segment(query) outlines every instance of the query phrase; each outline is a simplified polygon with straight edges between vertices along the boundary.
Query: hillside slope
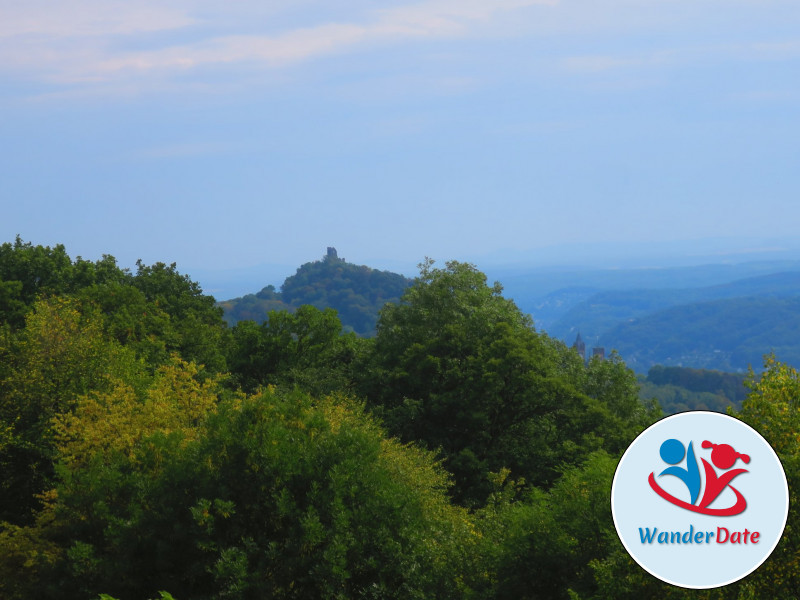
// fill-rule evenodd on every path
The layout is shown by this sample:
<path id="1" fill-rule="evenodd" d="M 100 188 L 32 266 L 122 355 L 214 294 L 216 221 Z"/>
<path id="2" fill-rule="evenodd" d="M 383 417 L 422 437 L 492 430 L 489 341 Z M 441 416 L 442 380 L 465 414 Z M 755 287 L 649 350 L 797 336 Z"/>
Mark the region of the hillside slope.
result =
<path id="1" fill-rule="evenodd" d="M 270 310 L 293 310 L 303 305 L 312 305 L 320 309 L 335 308 L 345 329 L 363 336 L 373 336 L 379 309 L 388 302 L 397 302 L 411 280 L 399 274 L 350 263 L 338 257 L 335 248 L 329 248 L 328 253 L 320 260 L 307 263 L 298 268 L 295 274 L 286 279 L 278 292 L 271 284 L 258 292 L 218 303 L 224 310 L 224 317 L 230 325 L 242 320 L 252 320 L 259 322 L 266 320 Z"/>
<path id="2" fill-rule="evenodd" d="M 645 372 L 654 365 L 681 366 L 736 372 L 746 371 L 750 365 L 757 370 L 762 367 L 763 355 L 773 352 L 783 361 L 800 363 L 800 297 L 784 298 L 737 298 L 689 304 L 668 308 L 616 326 L 600 337 L 600 345 L 618 350 L 629 366 L 639 372 Z"/>
<path id="3" fill-rule="evenodd" d="M 800 295 L 800 272 L 786 272 L 748 278 L 721 285 L 681 289 L 647 289 L 604 291 L 596 293 L 577 304 L 548 329 L 548 334 L 568 341 L 580 332 L 585 340 L 595 340 L 622 323 L 631 321 L 670 307 L 724 299 L 743 298 L 786 298 Z"/>

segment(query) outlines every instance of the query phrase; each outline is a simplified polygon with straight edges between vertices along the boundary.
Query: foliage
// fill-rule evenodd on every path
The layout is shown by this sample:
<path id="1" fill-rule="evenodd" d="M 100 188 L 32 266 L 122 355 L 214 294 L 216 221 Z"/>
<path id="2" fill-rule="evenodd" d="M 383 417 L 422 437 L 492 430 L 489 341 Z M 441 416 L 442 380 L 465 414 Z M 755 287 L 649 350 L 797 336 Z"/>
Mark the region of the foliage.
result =
<path id="1" fill-rule="evenodd" d="M 600 340 L 600 345 L 616 348 L 633 368 L 643 372 L 655 364 L 680 366 L 688 364 L 700 368 L 744 372 L 751 366 L 761 365 L 761 356 L 772 351 L 792 364 L 800 364 L 800 347 L 796 344 L 800 334 L 800 297 L 738 298 L 688 304 L 654 312 L 632 322 L 623 323 L 604 333 Z"/>
<path id="2" fill-rule="evenodd" d="M 587 456 L 584 464 L 567 468 L 550 490 L 530 489 L 524 492 L 515 491 L 514 482 L 507 483 L 502 491 L 493 495 L 489 504 L 481 513 L 484 558 L 494 574 L 494 588 L 486 595 L 499 599 L 568 599 L 571 593 L 589 594 L 596 588 L 590 562 L 603 558 L 620 544 L 610 514 L 610 484 L 617 461 L 601 450 Z"/>
<path id="3" fill-rule="evenodd" d="M 688 410 L 708 410 L 725 413 L 729 407 L 739 410 L 747 393 L 745 375 L 708 370 L 679 367 L 667 367 L 656 365 L 650 369 L 646 378 L 640 376 L 640 399 L 656 399 L 666 415 Z"/>
<path id="4" fill-rule="evenodd" d="M 0 519 L 19 524 L 30 523 L 40 502 L 35 497 L 51 485 L 55 453 L 52 418 L 71 412 L 78 396 L 94 391 L 102 394 L 122 382 L 132 389 L 139 389 L 146 382 L 146 370 L 153 372 L 168 362 L 173 351 L 204 364 L 204 373 L 223 371 L 227 331 L 212 297 L 204 296 L 198 285 L 161 262 L 148 268 L 139 261 L 136 275 L 119 268 L 109 255 L 94 263 L 80 258 L 72 261 L 61 244 L 53 248 L 32 245 L 17 238 L 14 244 L 0 245 Z"/>
<path id="5" fill-rule="evenodd" d="M 297 385 L 315 394 L 322 394 L 350 389 L 351 365 L 364 346 L 364 341 L 356 338 L 355 333 L 342 334 L 342 326 L 333 309 L 320 310 L 310 305 L 298 307 L 294 313 L 272 311 L 267 320 L 258 325 L 251 321 L 242 321 L 232 328 L 232 340 L 228 350 L 227 360 L 232 374 L 232 383 L 251 393 L 263 385 Z"/>
<path id="6" fill-rule="evenodd" d="M 357 404 L 339 399 L 313 400 L 307 395 L 266 390 L 257 397 L 223 400 L 200 427 L 203 432 L 190 440 L 184 432 L 157 425 L 137 443 L 116 447 L 98 439 L 97 453 L 79 464 L 69 456 L 61 468 L 54 522 L 42 532 L 30 529 L 63 549 L 54 562 L 34 561 L 35 572 L 58 584 L 57 598 L 85 598 L 104 590 L 116 597 L 147 597 L 159 589 L 170 589 L 177 597 L 206 598 L 462 598 L 468 591 L 468 580 L 474 577 L 466 567 L 478 537 L 465 510 L 451 506 L 445 492 L 449 479 L 429 453 L 389 440 Z M 80 434 L 87 413 L 78 412 L 68 425 Z M 115 408 L 105 404 L 106 414 L 113 419 Z M 93 429 L 100 421 L 91 417 L 88 427 Z M 169 396 L 182 397 L 181 385 Z"/>
<path id="7" fill-rule="evenodd" d="M 59 414 L 52 420 L 62 468 L 77 469 L 85 467 L 102 456 L 109 461 L 112 454 L 121 453 L 132 459 L 140 442 L 154 432 L 169 434 L 176 433 L 185 441 L 195 440 L 199 432 L 199 426 L 215 409 L 219 384 L 215 378 L 200 379 L 197 366 L 174 357 L 170 364 L 160 367 L 147 389 L 137 390 L 126 382 L 117 380 L 111 388 L 105 391 L 95 391 L 78 398 L 74 411 Z"/>
<path id="8" fill-rule="evenodd" d="M 27 309 L 37 298 L 44 296 L 70 293 L 81 283 L 91 278 L 92 265 L 79 259 L 74 265 L 62 244 L 53 248 L 38 246 L 26 243 L 17 235 L 16 242 L 0 244 L 0 322 L 8 323 L 14 327 L 23 326 Z"/>
<path id="9" fill-rule="evenodd" d="M 131 347 L 154 368 L 168 359 L 171 352 L 178 352 L 185 358 L 204 365 L 211 372 L 225 371 L 223 346 L 226 342 L 225 324 L 222 318 L 222 309 L 216 307 L 213 297 L 204 295 L 199 285 L 178 272 L 174 263 L 168 266 L 163 263 L 147 266 L 138 260 L 136 274 L 118 267 L 114 258 L 107 255 L 95 262 L 80 259 L 71 260 L 62 244 L 51 248 L 23 242 L 18 236 L 14 244 L 7 243 L 0 245 L 0 322 L 15 330 L 25 326 L 25 316 L 37 300 L 52 297 L 72 296 L 82 300 L 84 313 L 99 308 L 104 320 L 103 330 L 123 344 Z"/>
<path id="10" fill-rule="evenodd" d="M 657 365 L 648 370 L 647 381 L 656 385 L 673 385 L 682 387 L 695 392 L 707 392 L 722 395 L 730 399 L 733 404 L 740 405 L 747 395 L 748 390 L 744 383 L 746 378 L 744 374 L 726 373 L 718 371 L 678 367 L 668 367 Z"/>
<path id="11" fill-rule="evenodd" d="M 168 316 L 168 324 L 166 328 L 146 331 L 146 335 L 153 335 L 172 342 L 165 345 L 168 352 L 178 351 L 183 359 L 203 365 L 212 372 L 220 372 L 225 370 L 223 346 L 226 342 L 222 308 L 216 307 L 214 297 L 204 294 L 198 284 L 177 271 L 175 263 L 168 265 L 158 262 L 151 266 L 144 265 L 141 261 L 137 261 L 137 272 L 131 277 L 131 285 L 144 295 L 149 308 L 154 307 Z"/>
<path id="12" fill-rule="evenodd" d="M 171 594 L 165 591 L 159 591 L 159 599 L 151 599 L 154 600 L 175 600 Z M 99 600 L 118 600 L 107 594 L 102 594 L 102 592 L 99 596 Z"/>
<path id="13" fill-rule="evenodd" d="M 749 382 L 751 391 L 737 416 L 752 426 L 764 436 L 780 458 L 787 478 L 790 494 L 788 519 L 783 537 L 770 558 L 758 571 L 752 582 L 757 595 L 763 597 L 787 598 L 794 597 L 800 587 L 800 510 L 798 506 L 800 486 L 800 389 L 800 373 L 794 368 L 778 361 L 771 355 L 765 358 L 763 375 L 757 379 L 752 372 Z"/>
<path id="14" fill-rule="evenodd" d="M 723 395 L 706 392 L 697 392 L 673 385 L 655 385 L 642 378 L 640 382 L 640 397 L 643 401 L 647 400 L 656 401 L 666 415 L 691 410 L 705 410 L 725 413 L 732 405 L 730 399 Z"/>
<path id="15" fill-rule="evenodd" d="M 268 285 L 256 294 L 247 294 L 241 297 L 218 302 L 218 306 L 223 309 L 225 319 L 231 326 L 243 321 L 252 321 L 260 323 L 269 318 L 269 312 L 274 311 L 291 311 L 293 307 L 282 300 L 281 293 L 276 291 L 274 285 Z"/>
<path id="16" fill-rule="evenodd" d="M 640 569 L 627 555 L 614 533 L 608 498 L 615 465 L 624 448 L 658 411 L 639 402 L 637 378 L 616 353 L 586 363 L 566 346 L 534 330 L 532 322 L 472 265 L 454 262 L 437 269 L 429 260 L 398 303 L 384 306 L 373 340 L 345 332 L 335 310 L 306 305 L 271 313 L 265 323 L 242 321 L 227 331 L 211 298 L 172 265 L 138 266 L 135 275 L 119 268 L 110 256 L 96 262 L 70 259 L 62 247 L 44 248 L 17 241 L 0 249 L 0 598 L 171 598 L 166 589 L 180 598 L 529 598 L 601 600 L 648 597 L 717 599 L 794 598 L 800 585 L 797 497 L 800 468 L 800 374 L 771 357 L 760 380 L 752 373 L 739 417 L 756 426 L 781 456 L 792 493 L 788 529 L 772 557 L 746 580 L 719 590 L 685 590 L 663 584 Z M 712 397 L 732 393 L 736 375 L 660 367 L 649 374 L 663 385 L 681 384 Z M 321 272 L 345 282 L 352 266 L 333 256 L 294 278 L 280 297 L 331 297 L 347 288 L 320 293 L 315 278 Z M 264 290 L 262 299 L 280 303 L 275 290 Z"/>
<path id="17" fill-rule="evenodd" d="M 159 591 L 159 599 L 151 599 L 154 600 L 175 600 L 171 594 L 165 591 Z M 99 596 L 99 600 L 118 600 L 107 594 L 102 594 L 102 592 Z"/>
<path id="18" fill-rule="evenodd" d="M 141 366 L 130 351 L 104 336 L 102 329 L 102 318 L 96 311 L 82 314 L 76 301 L 64 298 L 37 301 L 26 317 L 24 329 L 14 335 L 7 332 L 1 348 L 6 366 L 0 382 L 0 439 L 4 440 L 0 445 L 0 519 L 18 523 L 28 522 L 32 517 L 31 511 L 39 504 L 34 497 L 47 489 L 52 478 L 55 453 L 52 420 L 58 415 L 70 412 L 74 408 L 77 397 L 92 390 L 109 390 L 114 379 L 128 381 L 134 386 L 142 380 Z"/>
<path id="19" fill-rule="evenodd" d="M 555 479 L 560 464 L 578 462 L 589 451 L 602 448 L 618 451 L 648 419 L 636 396 L 635 379 L 618 359 L 585 369 L 575 353 L 533 329 L 531 319 L 520 312 L 511 300 L 503 298 L 501 285 L 488 286 L 484 275 L 471 265 L 449 261 L 444 269 L 436 269 L 430 260 L 422 265 L 420 275 L 398 304 L 387 304 L 381 313 L 371 366 L 362 370 L 361 391 L 387 423 L 391 432 L 405 440 L 419 440 L 432 450 L 439 450 L 456 479 L 455 498 L 464 504 L 481 504 L 491 489 L 487 474 L 508 467 L 513 476 L 537 485 L 547 485 Z M 608 400 L 617 397 L 615 407 Z"/>
<path id="20" fill-rule="evenodd" d="M 0 521 L 0 597 L 10 600 L 45 597 L 43 596 L 57 597 L 58 585 L 48 580 L 53 568 L 62 555 L 62 548 L 47 536 L 46 532 L 52 526 L 53 514 L 49 506 L 38 514 L 35 526 L 22 526 Z M 52 502 L 54 495 L 50 493 L 47 497 L 48 504 Z"/>
<path id="21" fill-rule="evenodd" d="M 748 384 L 752 390 L 745 400 L 741 411 L 733 415 L 748 423 L 761 433 L 777 453 L 783 465 L 790 491 L 789 515 L 783 537 L 769 559 L 752 574 L 739 582 L 718 589 L 701 591 L 684 590 L 663 584 L 640 569 L 621 548 L 615 549 L 604 558 L 590 563 L 597 585 L 596 592 L 581 598 L 622 600 L 649 597 L 677 599 L 689 598 L 729 600 L 759 598 L 795 599 L 800 585 L 800 526 L 796 495 L 800 480 L 800 441 L 797 434 L 800 428 L 800 375 L 795 369 L 777 361 L 772 355 L 765 359 L 763 375 L 758 379 L 752 372 Z"/>

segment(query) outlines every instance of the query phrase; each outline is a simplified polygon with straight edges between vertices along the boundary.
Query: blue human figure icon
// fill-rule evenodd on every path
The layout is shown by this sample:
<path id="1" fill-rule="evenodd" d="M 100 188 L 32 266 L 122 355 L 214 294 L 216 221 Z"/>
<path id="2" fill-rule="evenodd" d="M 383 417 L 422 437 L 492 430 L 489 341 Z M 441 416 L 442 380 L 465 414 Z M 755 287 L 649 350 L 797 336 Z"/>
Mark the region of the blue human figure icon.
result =
<path id="1" fill-rule="evenodd" d="M 684 447 L 683 443 L 676 439 L 668 439 L 661 444 L 660 451 L 660 456 L 666 463 L 672 465 L 661 472 L 658 476 L 669 475 L 676 476 L 684 482 L 688 489 L 690 494 L 690 503 L 694 505 L 699 495 L 701 486 L 700 472 L 691 441 L 687 451 Z M 686 468 L 675 466 L 683 460 L 685 454 L 686 458 Z"/>

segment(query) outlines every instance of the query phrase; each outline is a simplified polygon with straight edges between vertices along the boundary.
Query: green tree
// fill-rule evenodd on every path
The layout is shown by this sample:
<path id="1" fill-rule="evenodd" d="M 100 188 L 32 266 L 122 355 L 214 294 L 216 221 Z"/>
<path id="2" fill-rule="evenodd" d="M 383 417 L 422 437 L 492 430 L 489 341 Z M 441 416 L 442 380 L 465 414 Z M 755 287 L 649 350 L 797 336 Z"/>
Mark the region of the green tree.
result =
<path id="1" fill-rule="evenodd" d="M 269 311 L 286 310 L 293 311 L 304 305 L 311 305 L 321 310 L 332 308 L 336 310 L 345 330 L 354 332 L 361 336 L 374 336 L 378 311 L 386 302 L 396 302 L 409 284 L 409 280 L 398 274 L 348 263 L 334 255 L 328 255 L 321 260 L 307 263 L 298 268 L 296 274 L 286 278 L 279 293 L 271 286 L 266 287 L 256 294 L 252 294 L 219 303 L 225 310 L 225 317 L 231 325 L 243 320 L 253 320 L 259 323 L 268 319 Z"/>
<path id="2" fill-rule="evenodd" d="M 65 292 L 70 286 L 72 263 L 62 244 L 53 248 L 38 246 L 26 243 L 17 235 L 16 242 L 0 244 L 0 281 L 5 282 L 3 295 L 7 311 L 3 316 L 5 320 L 16 326 L 22 326 L 26 308 L 38 297 L 44 294 L 56 294 Z"/>
<path id="3" fill-rule="evenodd" d="M 635 599 L 643 596 L 673 599 L 693 598 L 709 600 L 747 600 L 759 598 L 794 599 L 800 586 L 800 523 L 798 517 L 796 490 L 800 484 L 800 441 L 797 434 L 800 428 L 800 374 L 793 368 L 776 360 L 774 356 L 767 356 L 763 373 L 759 378 L 751 371 L 749 382 L 750 391 L 740 412 L 731 414 L 751 425 L 765 437 L 781 459 L 789 486 L 790 493 L 789 514 L 784 534 L 769 559 L 747 578 L 730 585 L 712 590 L 698 591 L 686 590 L 664 584 L 643 571 L 618 544 L 603 558 L 590 563 L 597 587 L 594 592 L 580 597 L 601 600 Z"/>
<path id="4" fill-rule="evenodd" d="M 36 302 L 32 311 L 26 317 L 26 327 L 16 334 L 5 333 L 0 344 L 5 369 L 0 380 L 0 434 L 4 439 L 0 446 L 0 520 L 28 523 L 33 516 L 32 510 L 40 505 L 35 496 L 47 490 L 52 482 L 55 453 L 52 422 L 56 416 L 69 412 L 74 408 L 77 397 L 90 391 L 108 389 L 114 380 L 125 380 L 135 385 L 142 379 L 141 366 L 131 352 L 104 336 L 102 317 L 95 311 L 83 315 L 78 302 L 65 298 L 54 298 Z"/>
<path id="5" fill-rule="evenodd" d="M 80 259 L 72 260 L 62 244 L 51 248 L 24 242 L 18 236 L 14 244 L 7 243 L 0 245 L 0 324 L 15 330 L 24 327 L 26 314 L 37 300 L 53 297 L 74 296 L 88 304 L 84 312 L 99 307 L 104 318 L 104 330 L 123 344 L 133 347 L 139 355 L 145 358 L 153 370 L 168 360 L 172 351 L 203 365 L 212 373 L 225 371 L 224 348 L 228 341 L 225 323 L 222 319 L 222 309 L 216 306 L 213 297 L 204 294 L 197 283 L 178 272 L 174 263 L 168 266 L 163 263 L 147 266 L 138 260 L 136 274 L 118 267 L 114 258 L 107 255 L 95 262 Z"/>
<path id="6" fill-rule="evenodd" d="M 310 305 L 300 306 L 293 314 L 287 311 L 270 311 L 268 319 L 259 325 L 251 321 L 242 321 L 232 328 L 232 338 L 227 359 L 234 383 L 250 393 L 263 385 L 297 385 L 315 394 L 323 394 L 335 391 L 347 391 L 351 386 L 351 365 L 365 343 L 352 333 L 343 334 L 341 324 L 334 310 L 329 308 L 322 311 Z"/>
<path id="7" fill-rule="evenodd" d="M 136 424 L 151 423 L 134 444 L 108 445 L 101 436 L 85 436 L 84 431 L 97 431 L 104 421 L 120 422 L 113 398 L 85 397 L 86 407 L 64 422 L 65 457 L 74 457 L 62 463 L 51 521 L 15 534 L 18 540 L 24 533 L 42 553 L 4 585 L 44 598 L 75 599 L 95 596 L 101 590 L 117 597 L 146 598 L 163 588 L 186 598 L 465 598 L 479 574 L 473 561 L 479 536 L 467 511 L 450 505 L 446 493 L 448 478 L 430 453 L 389 440 L 359 405 L 343 399 L 314 399 L 301 393 L 265 390 L 256 397 L 223 399 L 197 423 L 197 435 L 174 428 L 172 420 L 135 419 Z M 181 384 L 152 406 L 178 415 L 190 409 Z M 8 559 L 0 558 L 0 572 L 8 572 Z M 26 572 L 37 576 L 22 583 Z M 87 452 L 96 439 L 96 453 Z"/>
<path id="8" fill-rule="evenodd" d="M 762 434 L 779 456 L 786 475 L 790 493 L 788 520 L 781 541 L 770 557 L 750 580 L 757 597 L 788 598 L 795 597 L 800 586 L 800 513 L 798 493 L 800 489 L 800 401 L 800 373 L 794 368 L 779 361 L 772 355 L 765 357 L 764 372 L 757 378 L 751 370 L 748 384 L 751 391 L 743 403 L 742 411 L 735 415 L 749 424 Z"/>
<path id="9" fill-rule="evenodd" d="M 125 274 L 117 267 L 113 257 L 106 256 L 95 263 L 78 258 L 74 263 L 62 245 L 57 245 L 53 248 L 24 242 L 18 235 L 15 242 L 0 244 L 0 323 L 8 323 L 14 328 L 23 327 L 26 313 L 36 300 L 45 297 L 70 294 L 84 287 L 101 282 L 117 280 Z"/>
<path id="10" fill-rule="evenodd" d="M 201 287 L 187 276 L 178 272 L 175 263 L 169 265 L 159 262 L 151 266 L 144 265 L 141 261 L 137 261 L 137 271 L 131 281 L 132 286 L 143 293 L 147 301 L 169 317 L 169 327 L 166 347 L 168 351 L 176 351 L 185 359 L 203 365 L 212 372 L 223 372 L 226 368 L 224 356 L 224 347 L 227 341 L 222 309 L 216 306 L 214 298 L 204 294 Z M 149 332 L 161 338 L 161 334 L 158 330 Z"/>
<path id="11" fill-rule="evenodd" d="M 415 283 L 407 290 L 399 304 L 387 304 L 381 312 L 371 364 L 363 369 L 360 389 L 394 434 L 405 440 L 421 440 L 430 450 L 439 450 L 456 479 L 455 498 L 465 504 L 481 504 L 491 489 L 488 474 L 509 467 L 514 478 L 522 478 L 538 486 L 553 483 L 563 462 L 576 463 L 590 451 L 603 448 L 616 452 L 635 436 L 648 417 L 636 399 L 636 380 L 615 357 L 608 366 L 594 365 L 586 372 L 579 358 L 562 344 L 536 332 L 529 316 L 523 315 L 512 301 L 503 297 L 500 284 L 487 285 L 485 275 L 469 264 L 450 262 L 442 269 L 434 268 L 432 260 L 425 262 Z"/>
<path id="12" fill-rule="evenodd" d="M 600 451 L 589 455 L 583 464 L 567 468 L 551 489 L 546 491 L 536 488 L 520 491 L 514 482 L 506 482 L 501 492 L 493 494 L 487 507 L 480 512 L 483 559 L 493 574 L 493 587 L 485 592 L 486 597 L 511 600 L 540 599 L 556 600 L 570 598 L 570 593 L 583 595 L 595 589 L 591 562 L 602 559 L 619 545 L 610 512 L 610 483 L 617 461 L 604 452 Z"/>

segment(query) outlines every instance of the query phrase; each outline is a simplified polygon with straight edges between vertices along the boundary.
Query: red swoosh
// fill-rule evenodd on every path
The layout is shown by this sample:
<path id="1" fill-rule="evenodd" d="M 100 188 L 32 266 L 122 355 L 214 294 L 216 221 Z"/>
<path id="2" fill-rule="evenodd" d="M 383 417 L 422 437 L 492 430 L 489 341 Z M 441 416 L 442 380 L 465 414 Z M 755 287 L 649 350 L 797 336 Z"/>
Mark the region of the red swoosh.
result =
<path id="1" fill-rule="evenodd" d="M 732 491 L 736 494 L 737 500 L 735 504 L 729 508 L 719 509 L 715 509 L 697 506 L 690 504 L 673 496 L 661 488 L 655 481 L 654 473 L 650 473 L 648 480 L 651 488 L 660 496 L 669 502 L 680 507 L 697 513 L 715 516 L 731 516 L 739 514 L 745 510 L 747 505 L 746 501 L 742 494 L 733 486 L 729 486 Z"/>

